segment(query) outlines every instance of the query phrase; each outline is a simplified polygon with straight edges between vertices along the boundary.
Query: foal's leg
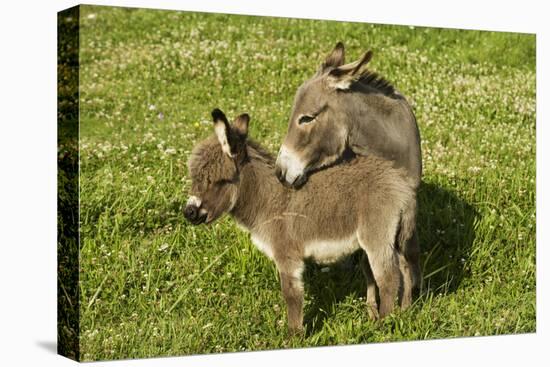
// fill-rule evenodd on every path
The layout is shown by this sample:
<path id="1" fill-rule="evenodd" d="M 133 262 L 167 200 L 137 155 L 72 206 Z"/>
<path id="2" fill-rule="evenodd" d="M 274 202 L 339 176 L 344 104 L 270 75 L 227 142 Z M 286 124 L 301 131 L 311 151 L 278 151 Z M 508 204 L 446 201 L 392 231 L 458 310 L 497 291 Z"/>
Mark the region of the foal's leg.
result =
<path id="1" fill-rule="evenodd" d="M 358 237 L 360 245 L 367 253 L 368 259 L 377 287 L 380 301 L 379 308 L 379 318 L 383 318 L 393 310 L 395 299 L 397 297 L 401 281 L 401 273 L 399 267 L 399 261 L 396 249 L 394 245 L 395 235 L 397 228 L 396 220 L 397 216 L 380 216 L 377 214 L 368 212 L 362 227 L 358 232 Z"/>
<path id="2" fill-rule="evenodd" d="M 285 262 L 277 264 L 280 276 L 282 292 L 287 305 L 288 327 L 290 334 L 300 333 L 303 329 L 303 297 L 304 293 L 302 275 L 304 265 L 302 261 L 285 261 Z"/>
<path id="3" fill-rule="evenodd" d="M 367 296 L 366 301 L 368 308 L 368 312 L 369 316 L 372 320 L 376 320 L 379 316 L 378 312 L 377 291 L 376 283 L 366 253 L 362 253 L 361 259 L 360 261 L 362 270 L 366 280 L 367 284 Z"/>
<path id="4" fill-rule="evenodd" d="M 379 317 L 383 318 L 387 315 L 392 312 L 399 288 L 401 278 L 396 254 L 394 253 L 392 244 L 379 244 L 372 246 L 367 245 L 367 253 L 376 284 L 378 288 L 380 301 L 379 310 Z"/>

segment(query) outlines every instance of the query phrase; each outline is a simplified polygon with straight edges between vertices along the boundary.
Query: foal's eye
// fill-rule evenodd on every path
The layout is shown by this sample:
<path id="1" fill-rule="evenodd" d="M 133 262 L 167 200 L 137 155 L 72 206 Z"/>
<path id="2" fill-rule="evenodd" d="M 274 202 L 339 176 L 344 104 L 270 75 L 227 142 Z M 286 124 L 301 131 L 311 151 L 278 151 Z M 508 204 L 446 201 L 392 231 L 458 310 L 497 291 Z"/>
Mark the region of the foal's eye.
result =
<path id="1" fill-rule="evenodd" d="M 214 185 L 215 184 L 217 186 L 224 186 L 224 185 L 232 183 L 233 182 L 229 179 L 222 179 L 215 181 Z"/>
<path id="2" fill-rule="evenodd" d="M 315 118 L 315 116 L 304 115 L 302 116 L 301 116 L 298 122 L 301 126 L 301 124 L 306 124 L 312 122 Z"/>

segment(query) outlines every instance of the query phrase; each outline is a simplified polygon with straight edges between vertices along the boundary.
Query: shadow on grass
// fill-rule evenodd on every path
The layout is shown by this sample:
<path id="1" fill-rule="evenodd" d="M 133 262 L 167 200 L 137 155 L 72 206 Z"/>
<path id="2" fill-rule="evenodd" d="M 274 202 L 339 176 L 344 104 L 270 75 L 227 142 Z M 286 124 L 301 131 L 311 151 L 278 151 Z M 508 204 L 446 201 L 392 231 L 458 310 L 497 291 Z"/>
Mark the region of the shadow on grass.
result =
<path id="1" fill-rule="evenodd" d="M 451 191 L 431 183 L 422 182 L 418 195 L 418 207 L 417 226 L 422 254 L 421 263 L 424 280 L 421 295 L 432 293 L 441 293 L 446 294 L 456 291 L 464 277 L 468 275 L 464 264 L 468 260 L 475 235 L 474 225 L 479 214 L 474 207 Z M 338 304 L 348 297 L 361 297 L 366 295 L 366 283 L 359 265 L 359 258 L 364 255 L 359 251 L 350 257 L 329 267 L 329 271 L 322 272 L 323 266 L 308 262 L 304 276 L 307 297 L 312 301 L 306 306 L 304 320 L 308 336 L 318 332 L 323 326 L 324 320 L 332 316 Z"/>

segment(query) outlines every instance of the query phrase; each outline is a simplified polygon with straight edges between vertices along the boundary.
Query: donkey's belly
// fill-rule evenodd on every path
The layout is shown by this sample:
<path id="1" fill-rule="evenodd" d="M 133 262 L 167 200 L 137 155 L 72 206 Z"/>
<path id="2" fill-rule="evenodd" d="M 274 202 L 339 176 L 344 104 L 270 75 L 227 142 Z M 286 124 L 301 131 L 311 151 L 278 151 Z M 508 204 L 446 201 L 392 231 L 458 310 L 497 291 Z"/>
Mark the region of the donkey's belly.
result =
<path id="1" fill-rule="evenodd" d="M 304 254 L 306 258 L 311 258 L 315 261 L 322 264 L 332 263 L 347 255 L 349 255 L 360 248 L 357 237 L 355 234 L 349 237 L 335 240 L 318 240 L 309 242 L 305 244 L 305 250 Z"/>

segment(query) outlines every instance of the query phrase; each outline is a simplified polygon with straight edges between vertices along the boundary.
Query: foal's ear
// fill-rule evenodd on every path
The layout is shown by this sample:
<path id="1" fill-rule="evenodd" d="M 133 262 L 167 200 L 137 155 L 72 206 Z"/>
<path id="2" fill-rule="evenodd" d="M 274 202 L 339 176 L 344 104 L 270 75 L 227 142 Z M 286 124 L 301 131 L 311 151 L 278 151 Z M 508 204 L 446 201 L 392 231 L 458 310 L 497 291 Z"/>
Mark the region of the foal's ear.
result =
<path id="1" fill-rule="evenodd" d="M 351 85 L 354 82 L 366 72 L 367 65 L 372 58 L 373 52 L 369 50 L 358 60 L 354 62 L 344 65 L 340 66 L 329 71 L 328 75 L 329 85 L 336 89 L 343 90 L 347 90 Z"/>
<path id="2" fill-rule="evenodd" d="M 234 120 L 233 125 L 233 130 L 238 136 L 242 138 L 246 138 L 248 133 L 248 127 L 250 119 L 250 116 L 245 113 L 240 115 Z"/>
<path id="3" fill-rule="evenodd" d="M 225 115 L 221 110 L 216 108 L 211 113 L 213 119 L 214 125 L 214 130 L 218 139 L 219 143 L 221 144 L 222 150 L 227 155 L 232 158 L 233 156 L 229 142 L 230 136 L 231 128 L 227 119 Z"/>

